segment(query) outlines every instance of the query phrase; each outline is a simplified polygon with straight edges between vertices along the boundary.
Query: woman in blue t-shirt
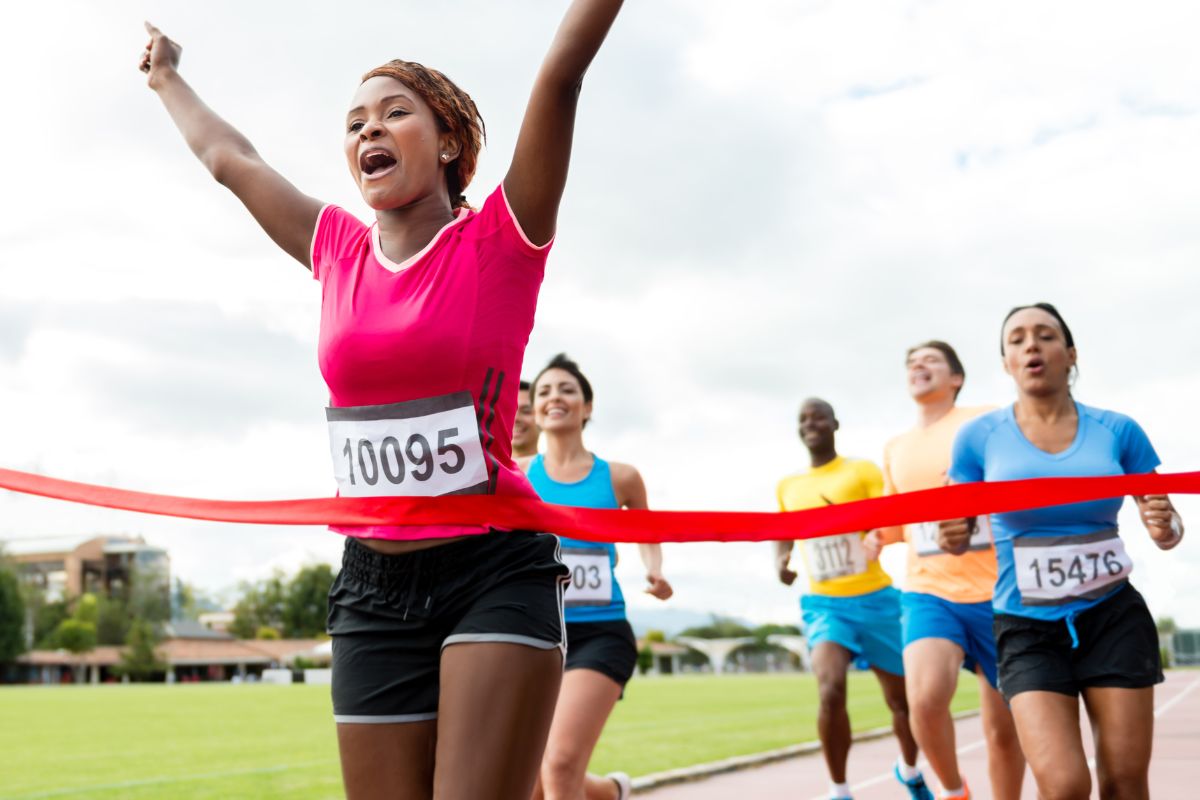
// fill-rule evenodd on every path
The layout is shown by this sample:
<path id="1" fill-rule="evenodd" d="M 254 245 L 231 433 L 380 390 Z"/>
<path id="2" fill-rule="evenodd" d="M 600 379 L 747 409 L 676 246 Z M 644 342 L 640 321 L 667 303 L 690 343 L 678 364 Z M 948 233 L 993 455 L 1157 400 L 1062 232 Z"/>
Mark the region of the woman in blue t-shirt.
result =
<path id="1" fill-rule="evenodd" d="M 994 603 L 1000 689 L 1011 705 L 1021 743 L 1043 797 L 1089 797 L 1091 780 L 1080 734 L 1078 697 L 1082 693 L 1094 733 L 1101 798 L 1149 798 L 1148 775 L 1153 729 L 1153 686 L 1163 680 L 1156 627 L 1142 596 L 1127 581 L 1133 565 L 1117 532 L 1117 516 L 1124 498 L 1118 498 L 991 515 L 999 571 Z M 1095 476 L 1152 472 L 1161 462 L 1142 429 L 1130 417 L 1080 404 L 1070 394 L 1077 354 L 1069 327 L 1052 304 L 1041 303 L 1012 309 L 1003 323 L 1001 346 L 1005 370 L 1015 379 L 1017 402 L 966 423 L 956 438 L 949 475 L 954 482 L 997 481 L 1044 477 Z M 1174 548 L 1184 536 L 1182 522 L 1167 496 L 1136 497 L 1143 524 L 1160 549 Z M 941 522 L 941 546 L 952 553 L 965 552 L 974 520 Z"/>
<path id="2" fill-rule="evenodd" d="M 571 573 L 564 596 L 567 648 L 565 671 L 534 800 L 585 797 L 589 800 L 626 800 L 632 788 L 625 773 L 614 773 L 604 778 L 586 775 L 587 765 L 607 719 L 637 664 L 636 638 L 626 617 L 624 597 L 613 573 L 617 558 L 615 545 L 561 538 L 562 557 Z M 531 390 L 535 419 L 546 438 L 546 454 L 519 461 L 540 497 L 549 503 L 594 508 L 647 509 L 646 489 L 639 473 L 632 465 L 603 461 L 584 447 L 583 430 L 592 412 L 593 388 L 576 363 L 559 353 L 534 379 Z M 646 592 L 666 601 L 674 591 L 662 575 L 661 545 L 639 545 L 648 584 Z"/>

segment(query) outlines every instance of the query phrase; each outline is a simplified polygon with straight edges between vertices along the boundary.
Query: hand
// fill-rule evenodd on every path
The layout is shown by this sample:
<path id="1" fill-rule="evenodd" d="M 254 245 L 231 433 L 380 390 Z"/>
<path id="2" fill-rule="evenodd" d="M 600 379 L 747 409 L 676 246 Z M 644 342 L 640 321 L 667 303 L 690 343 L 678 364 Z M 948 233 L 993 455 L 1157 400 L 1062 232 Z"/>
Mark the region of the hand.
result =
<path id="1" fill-rule="evenodd" d="M 961 555 L 968 550 L 971 536 L 975 528 L 975 518 L 961 518 L 950 520 L 939 521 L 938 543 L 940 548 L 945 552 L 956 555 Z"/>
<path id="2" fill-rule="evenodd" d="M 661 574 L 651 573 L 647 573 L 646 578 L 648 585 L 644 592 L 664 601 L 670 598 L 673 594 L 673 589 L 668 581 Z"/>
<path id="3" fill-rule="evenodd" d="M 146 30 L 150 36 L 150 40 L 142 54 L 139 63 L 139 69 L 148 75 L 148 85 L 154 88 L 157 81 L 166 73 L 176 71 L 180 63 L 182 47 L 168 38 L 165 34 L 148 22 L 144 22 Z"/>
<path id="4" fill-rule="evenodd" d="M 862 539 L 862 544 L 868 561 L 873 561 L 878 560 L 884 546 L 881 533 L 877 528 L 868 532 Z"/>
<path id="5" fill-rule="evenodd" d="M 1183 530 L 1182 522 L 1167 495 L 1148 495 L 1139 498 L 1139 508 L 1143 522 L 1152 539 L 1161 550 L 1173 549 L 1182 540 Z"/>
<path id="6" fill-rule="evenodd" d="M 777 556 L 777 567 L 779 579 L 784 585 L 791 586 L 798 577 L 797 573 L 789 568 L 790 558 L 790 554 L 784 553 Z"/>

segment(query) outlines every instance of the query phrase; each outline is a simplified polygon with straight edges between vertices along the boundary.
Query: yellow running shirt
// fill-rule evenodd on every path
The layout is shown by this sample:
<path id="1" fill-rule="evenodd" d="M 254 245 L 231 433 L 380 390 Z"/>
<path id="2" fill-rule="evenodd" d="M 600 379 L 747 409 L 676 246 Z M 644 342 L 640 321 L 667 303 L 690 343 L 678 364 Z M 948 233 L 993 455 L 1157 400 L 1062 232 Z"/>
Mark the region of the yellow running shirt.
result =
<path id="1" fill-rule="evenodd" d="M 931 594 L 948 601 L 960 603 L 973 603 L 991 600 L 997 576 L 997 562 L 985 518 L 980 518 L 981 528 L 971 550 L 960 556 L 946 554 L 936 547 L 936 523 L 882 529 L 884 541 L 890 543 L 905 540 L 908 544 L 905 590 Z M 911 430 L 889 441 L 885 446 L 883 459 L 884 493 L 888 495 L 938 487 L 946 484 L 953 441 L 960 427 L 968 421 L 992 409 L 984 407 L 972 408 L 956 408 L 931 426 Z"/>
<path id="2" fill-rule="evenodd" d="M 867 561 L 861 544 L 862 532 L 798 541 L 810 582 L 809 593 L 840 597 L 857 596 L 877 591 L 891 585 L 891 579 L 876 560 Z M 877 497 L 882 493 L 883 479 L 878 467 L 866 460 L 839 457 L 829 463 L 783 479 L 778 483 L 777 498 L 781 511 L 795 511 Z"/>

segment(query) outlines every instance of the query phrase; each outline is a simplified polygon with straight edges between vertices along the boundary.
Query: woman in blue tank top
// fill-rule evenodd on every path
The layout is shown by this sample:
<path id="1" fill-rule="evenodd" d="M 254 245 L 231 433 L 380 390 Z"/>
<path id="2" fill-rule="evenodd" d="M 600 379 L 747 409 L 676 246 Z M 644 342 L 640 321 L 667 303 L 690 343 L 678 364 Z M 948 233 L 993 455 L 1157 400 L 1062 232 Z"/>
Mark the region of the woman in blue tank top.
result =
<path id="1" fill-rule="evenodd" d="M 991 515 L 999 572 L 993 602 L 1000 689 L 1010 704 L 1022 746 L 1042 797 L 1089 797 L 1092 779 L 1080 736 L 1079 695 L 1083 696 L 1094 733 L 1100 798 L 1148 799 L 1148 774 L 1153 734 L 1153 686 L 1163 680 L 1156 626 L 1142 597 L 1127 580 L 1133 564 L 1116 529 L 1120 498 Z M 1070 393 L 1077 354 L 1070 329 L 1052 304 L 1013 308 L 1003 323 L 1001 345 L 1004 367 L 1016 382 L 1017 403 L 976 418 L 962 427 L 955 440 L 949 477 L 956 482 L 1015 480 L 1025 478 L 1110 475 L 1152 472 L 1160 462 L 1144 431 L 1128 416 L 1079 404 Z M 1159 549 L 1172 549 L 1183 539 L 1183 525 L 1168 496 L 1136 497 L 1142 523 Z M 951 552 L 962 552 L 970 538 L 966 519 L 941 522 L 941 547 Z"/>
<path id="2" fill-rule="evenodd" d="M 583 796 L 590 800 L 625 800 L 631 791 L 628 776 L 618 772 L 603 778 L 586 774 L 587 765 L 607 719 L 636 667 L 637 651 L 634 635 L 626 616 L 624 598 L 614 574 L 618 554 L 615 545 L 561 538 L 562 557 L 571 572 L 564 596 L 567 643 L 566 669 L 534 799 L 571 800 Z M 534 379 L 531 390 L 535 419 L 546 438 L 546 452 L 520 461 L 537 493 L 547 502 L 589 508 L 647 508 L 646 490 L 639 472 L 630 465 L 606 462 L 585 449 L 582 432 L 592 412 L 593 388 L 575 363 L 560 353 Z M 646 592 L 663 601 L 672 595 L 672 588 L 662 575 L 661 545 L 639 545 L 648 584 Z"/>

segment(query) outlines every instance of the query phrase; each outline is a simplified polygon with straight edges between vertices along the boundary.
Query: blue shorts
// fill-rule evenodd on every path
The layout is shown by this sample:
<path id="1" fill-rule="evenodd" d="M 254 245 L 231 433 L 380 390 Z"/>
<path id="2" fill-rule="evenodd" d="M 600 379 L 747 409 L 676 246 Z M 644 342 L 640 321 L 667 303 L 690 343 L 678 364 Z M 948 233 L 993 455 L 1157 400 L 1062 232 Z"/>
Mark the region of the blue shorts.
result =
<path id="1" fill-rule="evenodd" d="M 861 667 L 862 663 L 896 675 L 903 675 L 900 592 L 891 586 L 867 594 L 848 597 L 839 597 L 811 594 L 801 596 L 800 603 L 803 628 L 810 651 L 823 642 L 830 642 L 840 645 L 854 654 Z"/>
<path id="2" fill-rule="evenodd" d="M 991 601 L 972 603 L 951 602 L 931 594 L 915 592 L 904 592 L 901 599 L 902 609 L 903 642 L 905 647 L 918 640 L 926 638 L 945 639 L 958 645 L 964 652 L 963 668 L 973 673 L 980 667 L 991 686 L 997 687 L 997 655 L 993 625 L 994 614 Z"/>

